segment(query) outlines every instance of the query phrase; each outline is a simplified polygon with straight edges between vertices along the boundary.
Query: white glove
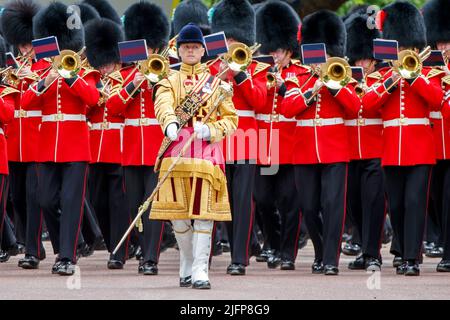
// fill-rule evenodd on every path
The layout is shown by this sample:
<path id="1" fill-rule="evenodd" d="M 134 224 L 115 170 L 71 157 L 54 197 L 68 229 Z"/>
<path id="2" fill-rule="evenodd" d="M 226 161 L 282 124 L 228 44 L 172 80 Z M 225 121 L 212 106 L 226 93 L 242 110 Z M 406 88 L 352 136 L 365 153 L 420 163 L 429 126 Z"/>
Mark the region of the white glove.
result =
<path id="1" fill-rule="evenodd" d="M 166 130 L 166 136 L 172 141 L 176 141 L 178 138 L 178 126 L 175 122 L 170 124 L 169 124 Z"/>
<path id="2" fill-rule="evenodd" d="M 202 139 L 208 141 L 211 139 L 211 133 L 209 128 L 207 125 L 200 122 L 196 122 L 194 125 L 194 132 L 198 133 L 197 134 L 197 138 L 200 139 Z"/>

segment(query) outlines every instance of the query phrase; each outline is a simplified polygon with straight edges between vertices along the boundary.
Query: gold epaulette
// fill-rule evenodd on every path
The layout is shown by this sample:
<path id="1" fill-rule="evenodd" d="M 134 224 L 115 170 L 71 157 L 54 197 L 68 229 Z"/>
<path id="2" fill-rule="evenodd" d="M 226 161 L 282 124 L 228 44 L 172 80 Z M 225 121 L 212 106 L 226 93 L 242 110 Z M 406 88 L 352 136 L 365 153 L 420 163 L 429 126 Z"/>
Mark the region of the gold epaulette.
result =
<path id="1" fill-rule="evenodd" d="M 450 75 L 446 76 L 442 78 L 442 83 L 448 85 L 450 85 Z"/>
<path id="2" fill-rule="evenodd" d="M 429 73 L 428 73 L 426 77 L 429 79 L 433 77 L 435 77 L 446 73 L 442 70 L 437 69 L 433 68 L 434 69 L 431 69 Z"/>
<path id="3" fill-rule="evenodd" d="M 261 72 L 270 68 L 271 66 L 270 64 L 259 62 L 258 61 L 255 69 L 253 75 L 254 76 Z"/>
<path id="4" fill-rule="evenodd" d="M 292 77 L 285 79 L 286 84 L 288 82 L 290 82 L 296 85 L 296 86 L 300 86 L 300 85 L 299 81 L 297 77 Z"/>
<path id="5" fill-rule="evenodd" d="M 112 73 L 108 75 L 108 77 L 115 81 L 119 83 L 123 83 L 124 80 L 120 71 L 119 69 L 118 71 L 112 72 Z"/>
<path id="6" fill-rule="evenodd" d="M 372 79 L 381 80 L 383 77 L 380 72 L 376 71 L 377 72 L 374 72 L 368 75 L 367 77 Z"/>
<path id="7" fill-rule="evenodd" d="M 84 70 L 84 74 L 83 72 L 82 78 L 86 77 L 87 75 L 92 73 L 96 73 L 101 76 L 99 71 L 94 69 L 87 68 L 83 68 Z"/>
<path id="8" fill-rule="evenodd" d="M 13 88 L 5 86 L 1 86 L 5 89 L 1 92 L 0 97 L 2 98 L 10 94 L 20 93 L 19 91 Z"/>

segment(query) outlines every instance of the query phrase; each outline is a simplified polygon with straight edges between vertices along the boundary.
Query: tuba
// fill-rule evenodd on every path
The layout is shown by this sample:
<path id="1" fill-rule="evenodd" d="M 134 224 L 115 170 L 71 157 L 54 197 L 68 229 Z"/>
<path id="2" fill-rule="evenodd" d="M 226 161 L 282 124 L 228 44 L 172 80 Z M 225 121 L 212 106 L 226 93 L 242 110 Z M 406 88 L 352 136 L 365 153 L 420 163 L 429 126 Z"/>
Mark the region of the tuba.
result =
<path id="1" fill-rule="evenodd" d="M 73 51 L 69 50 L 63 50 L 60 55 L 55 58 L 52 65 L 55 70 L 57 70 L 60 76 L 67 79 L 75 77 L 80 71 L 82 67 L 82 63 L 81 58 L 79 54 Z"/>

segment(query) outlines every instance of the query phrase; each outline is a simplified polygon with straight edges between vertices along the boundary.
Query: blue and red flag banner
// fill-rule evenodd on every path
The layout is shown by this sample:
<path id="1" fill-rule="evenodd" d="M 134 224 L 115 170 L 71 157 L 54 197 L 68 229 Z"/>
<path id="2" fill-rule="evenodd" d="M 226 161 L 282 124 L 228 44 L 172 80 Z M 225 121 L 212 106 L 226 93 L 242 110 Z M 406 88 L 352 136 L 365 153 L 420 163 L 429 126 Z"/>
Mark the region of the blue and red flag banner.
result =
<path id="1" fill-rule="evenodd" d="M 374 49 L 373 55 L 375 59 L 380 60 L 391 60 L 393 61 L 398 60 L 398 42 L 395 40 L 373 39 L 373 51 Z"/>
<path id="2" fill-rule="evenodd" d="M 303 59 L 303 64 L 307 65 L 314 64 L 321 64 L 326 63 L 327 59 L 325 43 L 316 43 L 314 44 L 305 44 L 301 46 L 301 50 Z"/>
<path id="3" fill-rule="evenodd" d="M 273 56 L 269 55 L 260 55 L 262 56 L 253 57 L 253 61 L 254 60 L 258 62 L 269 64 L 272 66 L 276 65 L 275 64 L 275 60 L 274 60 Z"/>
<path id="4" fill-rule="evenodd" d="M 54 57 L 60 55 L 60 51 L 57 38 L 54 36 L 50 36 L 50 37 L 33 40 L 32 43 L 35 52 L 36 58 L 36 60 L 41 60 L 41 59 Z"/>
<path id="5" fill-rule="evenodd" d="M 361 83 L 364 79 L 364 71 L 362 67 L 351 67 L 352 73 L 352 78 Z"/>
<path id="6" fill-rule="evenodd" d="M 428 67 L 439 67 L 444 66 L 446 65 L 442 51 L 438 50 L 432 50 L 430 55 L 428 59 L 427 59 L 423 62 L 423 66 Z"/>
<path id="7" fill-rule="evenodd" d="M 215 33 L 204 37 L 204 40 L 207 53 L 208 56 L 217 56 L 228 52 L 228 47 L 225 34 L 222 30 L 222 32 Z"/>
<path id="8" fill-rule="evenodd" d="M 19 65 L 16 59 L 15 58 L 14 54 L 11 52 L 7 52 L 6 55 L 6 66 L 8 67 L 12 67 L 14 69 L 18 69 L 19 67 Z"/>
<path id="9" fill-rule="evenodd" d="M 122 63 L 130 63 L 140 61 L 147 60 L 148 58 L 147 44 L 145 38 L 140 40 L 126 41 L 118 43 L 120 55 Z"/>

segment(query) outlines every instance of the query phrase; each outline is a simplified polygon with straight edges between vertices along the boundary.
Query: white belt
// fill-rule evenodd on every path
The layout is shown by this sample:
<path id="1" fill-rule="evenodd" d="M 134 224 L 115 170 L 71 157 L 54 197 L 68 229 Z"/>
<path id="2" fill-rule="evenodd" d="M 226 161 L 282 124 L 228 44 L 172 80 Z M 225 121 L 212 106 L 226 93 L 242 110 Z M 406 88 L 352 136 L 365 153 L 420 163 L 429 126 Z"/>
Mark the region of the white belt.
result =
<path id="1" fill-rule="evenodd" d="M 84 122 L 86 121 L 86 117 L 85 115 L 77 114 L 64 114 L 60 113 L 62 114 L 58 114 L 46 115 L 42 116 L 42 122 L 56 122 L 75 121 Z"/>
<path id="2" fill-rule="evenodd" d="M 254 118 L 255 116 L 255 112 L 250 110 L 237 110 L 237 115 L 240 117 L 250 117 Z"/>
<path id="3" fill-rule="evenodd" d="M 384 124 L 384 128 L 391 127 L 405 126 L 412 125 L 430 125 L 430 122 L 428 118 L 403 118 L 401 119 L 397 119 L 386 121 L 382 124 Z"/>
<path id="4" fill-rule="evenodd" d="M 151 118 L 142 118 L 140 119 L 126 119 L 125 122 L 125 126 L 131 126 L 135 127 L 144 126 L 159 125 L 159 123 L 157 119 Z"/>
<path id="5" fill-rule="evenodd" d="M 345 126 L 351 126 L 349 127 L 360 126 L 383 125 L 383 123 L 382 119 L 370 119 L 363 118 L 359 119 L 345 120 Z"/>
<path id="6" fill-rule="evenodd" d="M 15 110 L 14 117 L 17 118 L 29 118 L 38 117 L 42 117 L 42 112 L 40 111 L 33 111 L 19 110 Z"/>
<path id="7" fill-rule="evenodd" d="M 122 129 L 123 125 L 123 123 L 118 123 L 104 122 L 102 123 L 94 123 L 92 124 L 90 129 L 91 131 L 94 130 L 118 130 Z"/>
<path id="8" fill-rule="evenodd" d="M 320 119 L 300 120 L 297 121 L 297 126 L 304 127 L 327 126 L 338 125 L 340 125 L 344 124 L 344 120 L 341 118 L 330 118 L 324 119 L 318 118 Z"/>
<path id="9" fill-rule="evenodd" d="M 441 112 L 430 112 L 430 118 L 432 119 L 439 120 L 443 119 L 443 116 Z"/>
<path id="10" fill-rule="evenodd" d="M 274 121 L 272 122 L 297 122 L 297 120 L 293 118 L 287 118 L 282 115 L 276 114 L 271 115 L 269 114 L 257 114 L 256 116 L 256 120 L 268 122 Z"/>

